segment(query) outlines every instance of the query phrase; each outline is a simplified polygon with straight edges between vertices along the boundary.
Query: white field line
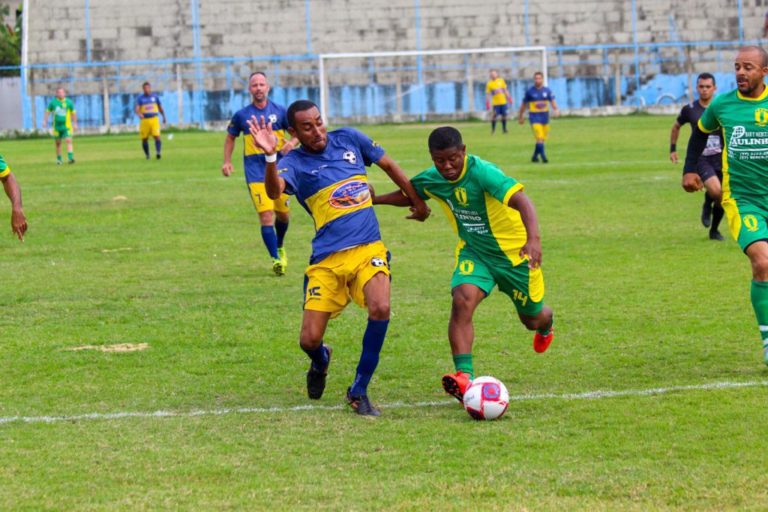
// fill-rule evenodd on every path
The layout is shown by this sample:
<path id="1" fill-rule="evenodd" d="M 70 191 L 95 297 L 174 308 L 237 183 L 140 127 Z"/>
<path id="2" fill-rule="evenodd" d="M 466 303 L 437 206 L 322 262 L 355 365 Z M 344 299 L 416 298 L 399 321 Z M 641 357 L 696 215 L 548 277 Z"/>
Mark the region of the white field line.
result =
<path id="1" fill-rule="evenodd" d="M 133 418 L 180 418 L 204 416 L 217 416 L 233 414 L 267 414 L 309 411 L 331 411 L 345 409 L 345 405 L 300 405 L 285 407 L 252 407 L 181 411 L 163 410 L 140 412 L 91 413 L 71 415 L 49 416 L 18 416 L 0 417 L 0 424 L 23 423 L 33 424 L 42 423 L 75 422 L 93 420 L 115 420 Z M 651 396 L 692 391 L 708 391 L 754 387 L 768 387 L 768 380 L 736 382 L 725 381 L 701 384 L 629 390 L 599 390 L 577 393 L 557 394 L 553 393 L 510 396 L 510 402 L 554 400 L 592 400 L 610 398 Z M 456 401 L 448 400 L 409 403 L 403 402 L 394 402 L 380 405 L 382 409 L 418 408 L 454 405 Z"/>

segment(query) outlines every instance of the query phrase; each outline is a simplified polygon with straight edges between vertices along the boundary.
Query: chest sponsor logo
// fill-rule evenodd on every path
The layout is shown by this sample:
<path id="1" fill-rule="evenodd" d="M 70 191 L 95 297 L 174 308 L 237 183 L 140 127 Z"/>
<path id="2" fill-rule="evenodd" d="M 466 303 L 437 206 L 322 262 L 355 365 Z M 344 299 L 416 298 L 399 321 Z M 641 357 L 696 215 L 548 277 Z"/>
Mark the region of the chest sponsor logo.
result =
<path id="1" fill-rule="evenodd" d="M 339 186 L 330 194 L 329 203 L 332 207 L 339 209 L 348 209 L 356 207 L 363 204 L 370 199 L 370 194 L 367 183 L 363 181 L 356 180 L 344 183 Z"/>
<path id="2" fill-rule="evenodd" d="M 768 131 L 750 131 L 744 126 L 734 126 L 728 140 L 728 156 L 742 161 L 755 160 L 764 160 L 768 159 Z"/>

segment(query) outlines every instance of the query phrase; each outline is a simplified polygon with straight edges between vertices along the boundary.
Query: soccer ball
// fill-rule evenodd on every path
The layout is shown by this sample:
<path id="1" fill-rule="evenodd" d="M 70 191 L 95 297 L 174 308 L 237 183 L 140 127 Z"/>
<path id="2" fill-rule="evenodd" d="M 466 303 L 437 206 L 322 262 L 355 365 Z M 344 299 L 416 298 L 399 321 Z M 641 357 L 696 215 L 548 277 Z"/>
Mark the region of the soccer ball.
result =
<path id="1" fill-rule="evenodd" d="M 487 376 L 482 376 L 473 380 L 470 386 L 465 392 L 463 398 L 463 403 L 466 410 L 471 417 L 476 420 L 494 420 L 499 418 L 504 414 L 508 407 L 509 399 L 509 394 L 504 384 L 499 380 L 493 377 Z"/>

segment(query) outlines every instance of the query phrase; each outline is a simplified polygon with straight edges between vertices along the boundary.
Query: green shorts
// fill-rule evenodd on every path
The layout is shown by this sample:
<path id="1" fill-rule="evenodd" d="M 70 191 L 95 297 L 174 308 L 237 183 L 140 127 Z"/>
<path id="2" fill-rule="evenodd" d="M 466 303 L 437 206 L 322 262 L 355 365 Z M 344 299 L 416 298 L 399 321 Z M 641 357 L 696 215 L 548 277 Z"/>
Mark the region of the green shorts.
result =
<path id="1" fill-rule="evenodd" d="M 542 310 L 544 294 L 544 282 L 541 268 L 529 269 L 527 260 L 516 266 L 512 265 L 511 261 L 500 258 L 496 261 L 492 261 L 487 258 L 483 259 L 466 245 L 460 249 L 451 282 L 451 289 L 463 284 L 472 284 L 481 289 L 488 296 L 495 286 L 511 298 L 518 312 L 527 316 L 535 316 Z"/>
<path id="2" fill-rule="evenodd" d="M 54 126 L 53 131 L 54 138 L 59 139 L 65 139 L 71 137 L 72 134 L 70 129 L 65 126 L 61 127 L 62 126 Z"/>
<path id="3" fill-rule="evenodd" d="M 755 242 L 763 240 L 768 241 L 768 210 L 750 203 L 744 200 L 738 200 L 731 197 L 722 202 L 728 221 L 729 229 L 733 237 L 738 243 L 742 251 L 746 251 L 747 247 Z"/>

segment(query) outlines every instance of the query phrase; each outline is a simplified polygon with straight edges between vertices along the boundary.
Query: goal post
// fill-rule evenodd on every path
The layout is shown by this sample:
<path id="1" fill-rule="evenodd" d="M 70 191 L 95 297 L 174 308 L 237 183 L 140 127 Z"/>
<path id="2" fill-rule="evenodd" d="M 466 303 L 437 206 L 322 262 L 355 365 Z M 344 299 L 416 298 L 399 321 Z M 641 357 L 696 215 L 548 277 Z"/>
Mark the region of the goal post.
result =
<path id="1" fill-rule="evenodd" d="M 485 111 L 485 86 L 491 69 L 497 69 L 506 82 L 515 103 L 519 103 L 522 89 L 532 80 L 534 71 L 542 72 L 546 81 L 548 76 L 547 48 L 543 46 L 507 47 L 413 51 L 365 52 L 320 54 L 318 58 L 319 104 L 324 120 L 335 122 L 396 122 L 435 119 L 456 119 L 478 117 Z"/>

